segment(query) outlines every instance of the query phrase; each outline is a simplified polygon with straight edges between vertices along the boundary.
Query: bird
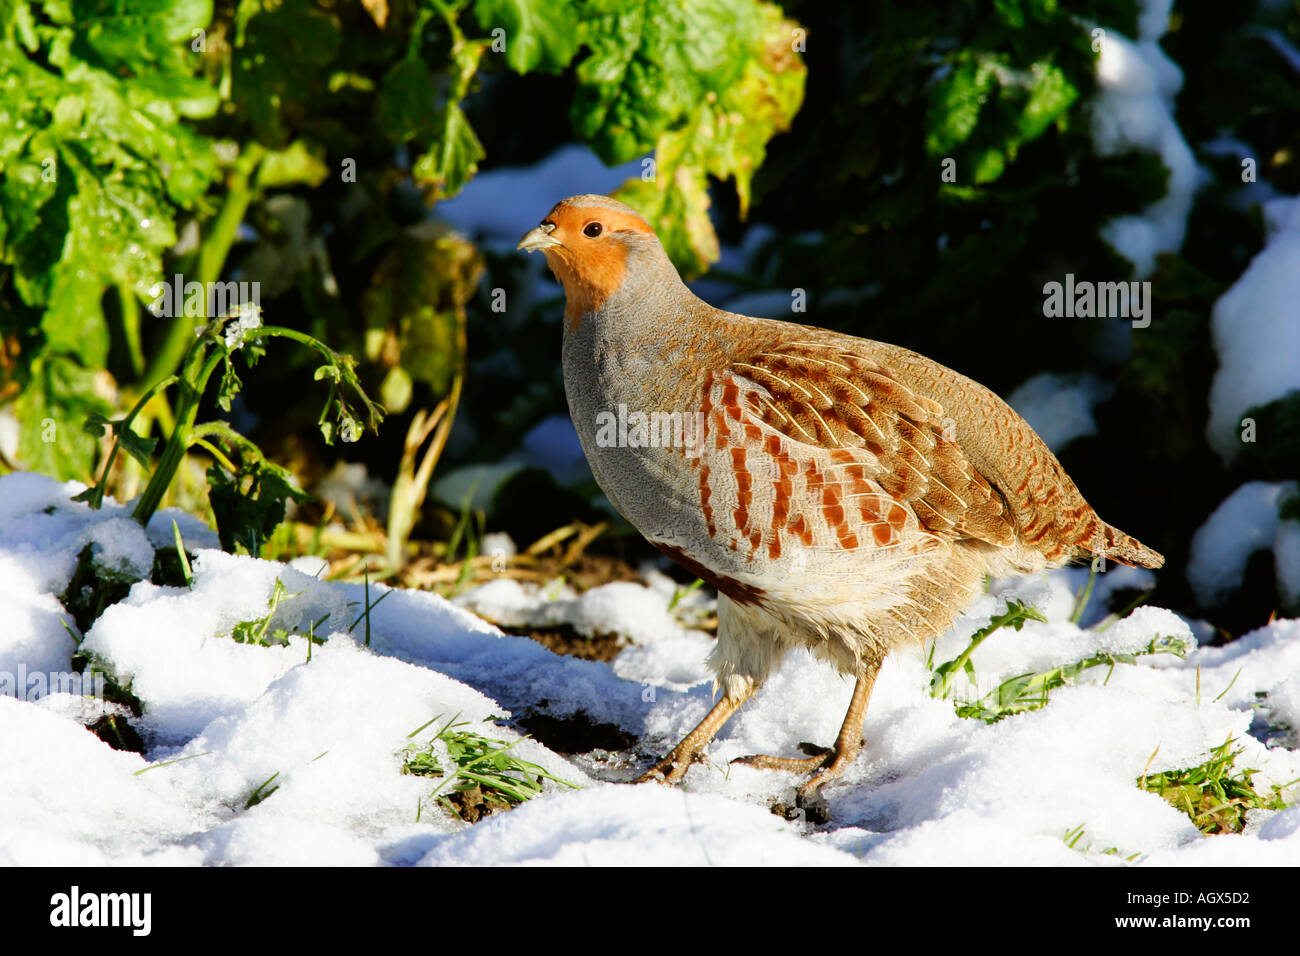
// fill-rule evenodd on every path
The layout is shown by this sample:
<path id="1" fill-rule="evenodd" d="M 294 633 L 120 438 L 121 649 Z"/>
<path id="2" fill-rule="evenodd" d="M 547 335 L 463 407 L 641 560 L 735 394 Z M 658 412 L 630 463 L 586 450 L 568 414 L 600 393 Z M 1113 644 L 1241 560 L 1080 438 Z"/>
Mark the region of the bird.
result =
<path id="1" fill-rule="evenodd" d="M 565 292 L 562 357 L 565 391 L 574 426 L 594 476 L 609 502 L 657 549 L 718 591 L 718 638 L 707 662 L 714 675 L 714 707 L 675 747 L 636 780 L 679 784 L 729 718 L 759 689 L 789 651 L 802 646 L 855 681 L 851 701 L 832 747 L 804 747 L 807 756 L 751 755 L 737 760 L 754 767 L 797 773 L 797 805 L 808 805 L 858 757 L 870 695 L 882 663 L 893 650 L 942 635 L 980 592 L 987 576 L 1034 573 L 1090 557 L 1151 568 L 1163 565 L 1162 555 L 1102 520 L 1030 425 L 990 389 L 912 350 L 807 325 L 730 313 L 702 301 L 687 287 L 646 218 L 626 204 L 599 194 L 563 198 L 518 243 L 519 251 L 540 251 Z"/>

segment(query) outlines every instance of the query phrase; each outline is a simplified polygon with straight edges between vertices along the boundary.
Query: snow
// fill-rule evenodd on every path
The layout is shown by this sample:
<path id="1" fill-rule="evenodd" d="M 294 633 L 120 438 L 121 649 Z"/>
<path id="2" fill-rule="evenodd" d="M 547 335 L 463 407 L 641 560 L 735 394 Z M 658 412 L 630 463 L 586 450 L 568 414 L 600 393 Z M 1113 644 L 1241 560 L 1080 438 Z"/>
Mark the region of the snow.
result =
<path id="1" fill-rule="evenodd" d="M 1007 398 L 1007 402 L 1022 416 L 1053 451 L 1058 452 L 1076 438 L 1098 433 L 1093 414 L 1093 406 L 1110 397 L 1114 390 L 1113 384 L 1104 382 L 1091 373 L 1061 374 L 1046 372 L 1034 376 L 1022 383 Z"/>
<path id="2" fill-rule="evenodd" d="M 52 672 L 64 669 L 76 645 L 72 635 L 65 629 L 63 621 L 72 622 L 57 599 L 45 589 L 44 583 L 26 567 L 20 558 L 0 549 L 0 607 L 4 608 L 0 620 L 0 672 L 13 673 L 22 665 L 32 672 Z"/>
<path id="3" fill-rule="evenodd" d="M 1157 254 L 1177 251 L 1182 244 L 1195 191 L 1203 176 L 1174 118 L 1174 100 L 1182 85 L 1182 72 L 1159 47 L 1159 39 L 1166 33 L 1172 0 L 1147 0 L 1139 5 L 1138 36 L 1134 41 L 1107 27 L 1101 41 L 1097 67 L 1098 90 L 1092 102 L 1092 134 L 1095 149 L 1100 156 L 1117 156 L 1136 150 L 1158 154 L 1170 172 L 1166 195 L 1138 214 L 1114 218 L 1102 227 L 1102 237 L 1135 265 L 1135 279 L 1147 279 L 1154 271 Z"/>
<path id="4" fill-rule="evenodd" d="M 479 865 L 534 864 L 578 866 L 643 865 L 660 866 L 853 865 L 852 855 L 799 839 L 789 826 L 760 807 L 742 806 L 718 796 L 693 794 L 655 786 L 631 788 L 602 783 L 560 801 L 534 801 L 504 817 L 494 817 L 437 845 L 420 861 L 422 865 Z"/>
<path id="5" fill-rule="evenodd" d="M 568 625 L 588 639 L 611 634 L 622 635 L 635 644 L 649 644 L 683 636 L 684 628 L 669 610 L 668 603 L 673 597 L 632 582 L 612 582 L 592 588 L 580 595 L 565 587 L 542 590 L 508 579 L 498 579 L 459 595 L 455 603 L 499 624 L 512 627 L 547 628 Z"/>
<path id="6" fill-rule="evenodd" d="M 189 811 L 160 797 L 137 772 L 147 765 L 141 756 L 112 750 L 72 721 L 29 703 L 0 696 L 0 763 L 6 770 L 0 777 L 0 807 L 4 811 L 0 829 L 0 863 L 12 865 L 141 864 L 152 854 L 141 849 L 147 845 L 156 851 L 159 837 L 182 837 L 195 824 Z M 170 863 L 199 862 L 174 844 L 165 853 Z"/>
<path id="7" fill-rule="evenodd" d="M 1297 482 L 1272 482 L 1252 481 L 1242 485 L 1224 500 L 1193 535 L 1187 569 L 1188 580 L 1204 605 L 1219 603 L 1241 584 L 1248 559 L 1255 551 L 1273 549 L 1277 562 L 1279 589 L 1284 595 L 1296 595 L 1300 590 L 1300 557 L 1297 553 L 1297 522 L 1280 520 L 1279 507 L 1282 500 L 1297 489 Z"/>
<path id="8" fill-rule="evenodd" d="M 831 822 L 820 825 L 773 815 L 771 803 L 791 804 L 797 777 L 728 763 L 748 753 L 796 754 L 801 741 L 831 742 L 851 694 L 851 683 L 804 652 L 795 653 L 722 732 L 680 788 L 622 784 L 702 718 L 714 699 L 705 659 L 713 641 L 698 628 L 715 606 L 703 590 L 686 593 L 652 566 L 641 569 L 642 582 L 617 582 L 579 594 L 559 583 L 535 588 L 502 577 L 450 603 L 434 593 L 371 587 L 370 646 L 359 623 L 363 586 L 323 581 L 319 559 L 299 559 L 291 566 L 199 548 L 192 589 L 138 583 L 90 627 L 81 649 L 140 699 L 144 716 L 129 718 L 147 742 L 144 756 L 112 750 L 81 725 L 117 705 L 61 693 L 0 701 L 0 862 L 13 864 L 324 865 L 573 864 L 800 864 L 1268 865 L 1295 861 L 1300 847 L 1297 809 L 1253 813 L 1244 835 L 1204 838 L 1181 812 L 1134 785 L 1141 773 L 1194 765 L 1230 737 L 1262 787 L 1300 778 L 1294 728 L 1300 725 L 1300 620 L 1278 620 L 1228 645 L 1092 668 L 1052 694 L 1047 706 L 990 724 L 957 716 L 952 701 L 930 696 L 931 665 L 954 658 L 1011 597 L 1034 603 L 1049 620 L 995 633 L 972 654 L 976 678 L 957 677 L 954 698 L 971 701 L 1011 677 L 1105 653 L 1137 653 L 1159 636 L 1195 644 L 1196 629 L 1168 610 L 1143 606 L 1118 622 L 1106 616 L 1105 603 L 1153 582 L 1152 572 L 1119 567 L 1100 576 L 1079 625 L 1070 620 L 1087 568 L 994 583 L 934 646 L 894 654 L 881 671 L 865 726 L 866 748 L 842 778 L 826 790 Z M 138 570 L 148 562 L 123 507 L 109 502 L 99 513 L 67 498 L 81 488 L 30 475 L 0 476 L 0 668 L 66 671 L 73 646 L 60 600 L 81 543 L 94 540 Z M 533 800 L 472 825 L 457 820 L 430 797 L 439 779 L 400 773 L 408 749 L 441 748 L 434 735 L 451 718 L 488 737 L 514 742 L 516 754 L 581 789 L 549 781 Z M 635 738 L 631 752 L 562 755 L 521 734 L 509 721 L 525 714 L 579 715 Z M 582 632 L 621 634 L 626 645 L 610 664 L 558 656 L 530 639 L 505 635 L 467 608 L 502 619 L 565 623 Z M 233 626 L 266 616 L 277 579 L 286 587 L 269 627 L 315 631 L 323 645 L 291 632 L 282 645 L 235 644 Z M 1072 848 L 1064 838 L 1084 827 Z"/>
<path id="9" fill-rule="evenodd" d="M 190 591 L 138 582 L 125 600 L 108 608 L 87 634 L 82 648 L 111 667 L 118 681 L 151 704 L 141 723 L 141 730 L 160 745 L 187 741 L 217 718 L 246 706 L 265 692 L 270 683 L 291 669 L 305 656 L 305 646 L 269 647 L 234 642 L 228 636 L 236 624 L 265 615 L 276 578 L 283 580 L 290 594 L 301 594 L 278 609 L 271 627 L 306 629 L 323 615 L 330 614 L 320 633 L 347 627 L 345 602 L 337 590 L 309 575 L 268 562 L 240 559 L 216 550 L 203 550 L 193 562 L 194 586 Z"/>
<path id="10" fill-rule="evenodd" d="M 1294 676 L 1278 684 L 1267 696 L 1267 702 L 1272 711 L 1277 722 L 1287 728 L 1292 737 L 1292 745 L 1300 744 L 1300 676 Z"/>
<path id="11" fill-rule="evenodd" d="M 1210 324 L 1219 365 L 1210 388 L 1210 412 L 1206 438 L 1226 464 L 1230 464 L 1240 454 L 1245 440 L 1269 441 L 1269 435 L 1254 436 L 1243 425 L 1242 418 L 1250 408 L 1264 405 L 1300 389 L 1300 267 L 1300 198 L 1275 198 L 1263 203 L 1268 236 L 1266 245 L 1237 280 L 1215 303 Z"/>

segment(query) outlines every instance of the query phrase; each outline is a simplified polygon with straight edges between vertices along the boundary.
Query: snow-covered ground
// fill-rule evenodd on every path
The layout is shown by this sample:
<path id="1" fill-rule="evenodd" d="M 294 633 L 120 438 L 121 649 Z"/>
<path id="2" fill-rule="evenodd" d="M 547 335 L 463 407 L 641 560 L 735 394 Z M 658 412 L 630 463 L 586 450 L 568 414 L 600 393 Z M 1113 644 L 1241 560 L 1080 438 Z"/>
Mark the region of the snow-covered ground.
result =
<path id="1" fill-rule="evenodd" d="M 1146 279 L 1154 273 L 1157 254 L 1178 251 L 1182 245 L 1195 191 L 1205 177 L 1174 118 L 1174 102 L 1183 82 L 1182 70 L 1165 54 L 1158 42 L 1168 29 L 1172 0 L 1144 0 L 1139 5 L 1138 36 L 1132 40 L 1109 28 L 1090 28 L 1098 55 L 1097 71 L 1098 91 L 1091 104 L 1093 144 L 1099 156 L 1117 156 L 1133 150 L 1156 153 L 1170 172 L 1165 196 L 1138 214 L 1118 217 L 1103 225 L 1102 236 L 1134 264 L 1135 278 Z"/>
<path id="2" fill-rule="evenodd" d="M 1300 390 L 1300 247 L 1300 197 L 1278 197 L 1261 204 L 1268 236 L 1266 246 L 1252 261 L 1246 270 L 1215 304 L 1211 325 L 1219 362 L 1209 394 L 1210 413 L 1206 434 L 1210 444 L 1226 463 L 1234 461 L 1246 442 L 1260 440 L 1245 413 L 1253 407 L 1265 405 Z"/>
<path id="3" fill-rule="evenodd" d="M 371 647 L 363 646 L 360 587 L 322 582 L 312 559 L 289 566 L 213 551 L 213 535 L 188 516 L 163 512 L 143 531 L 113 502 L 97 513 L 68 498 L 80 488 L 28 473 L 0 477 L 0 677 L 17 697 L 0 697 L 0 861 L 12 864 L 638 864 L 1126 864 L 1266 865 L 1300 862 L 1300 808 L 1254 812 L 1244 835 L 1204 837 L 1180 811 L 1134 785 L 1141 773 L 1194 765 L 1230 737 L 1260 789 L 1300 778 L 1294 728 L 1300 727 L 1300 620 L 1277 621 L 1225 647 L 1140 658 L 1141 664 L 1091 668 L 1039 710 L 989 724 L 956 716 L 952 701 L 931 698 L 925 648 L 891 658 L 881 673 L 866 724 L 867 747 L 845 777 L 827 790 L 831 820 L 821 827 L 775 816 L 768 806 L 791 801 L 794 776 L 727 764 L 731 758 L 754 752 L 795 754 L 800 741 L 830 742 L 850 696 L 850 684 L 806 655 L 796 654 L 724 731 L 681 788 L 619 784 L 701 718 L 712 698 L 704 659 L 710 640 L 691 626 L 709 607 L 698 591 L 669 610 L 673 587 L 660 578 L 574 595 L 557 588 L 531 593 L 504 579 L 464 596 L 461 602 L 498 615 L 538 615 L 594 632 L 615 628 L 631 639 L 610 664 L 557 656 L 533 641 L 511 636 L 432 593 L 395 590 L 371 610 Z M 520 734 L 490 718 L 581 713 L 637 738 L 631 753 L 563 757 L 526 738 L 514 751 L 581 789 L 548 783 L 542 796 L 470 826 L 428 798 L 438 780 L 401 774 L 405 748 L 427 746 L 441 718 L 464 720 L 487 736 L 514 741 Z M 1103 629 L 1098 625 L 1109 590 L 1149 586 L 1151 573 L 1118 568 L 1100 577 L 1082 628 L 1067 620 L 1086 570 L 998 584 L 937 643 L 932 661 L 951 660 L 1012 594 L 1038 606 L 1050 622 L 994 633 L 973 657 L 980 694 L 1007 677 L 1104 652 L 1134 651 L 1160 635 L 1195 642 L 1194 628 L 1167 610 L 1145 607 Z M 148 568 L 152 548 L 170 546 L 173 518 L 196 556 L 192 589 L 137 583 L 93 624 L 81 646 L 142 701 L 146 756 L 112 749 L 82 726 L 115 705 L 64 693 L 23 693 L 67 672 L 75 644 L 60 600 L 82 546 L 91 542 L 103 573 L 137 575 Z M 307 661 L 307 639 L 292 634 L 284 647 L 235 643 L 231 627 L 266 614 L 277 576 L 287 588 L 271 626 L 326 636 Z M 958 696 L 976 696 L 961 679 Z"/>
<path id="4" fill-rule="evenodd" d="M 1243 484 L 1224 500 L 1193 535 L 1187 568 L 1187 579 L 1195 592 L 1207 606 L 1220 603 L 1241 585 L 1249 558 L 1256 551 L 1273 551 L 1278 592 L 1287 602 L 1300 602 L 1300 522 L 1280 518 L 1281 503 L 1297 491 L 1297 482 L 1271 482 L 1253 481 Z"/>

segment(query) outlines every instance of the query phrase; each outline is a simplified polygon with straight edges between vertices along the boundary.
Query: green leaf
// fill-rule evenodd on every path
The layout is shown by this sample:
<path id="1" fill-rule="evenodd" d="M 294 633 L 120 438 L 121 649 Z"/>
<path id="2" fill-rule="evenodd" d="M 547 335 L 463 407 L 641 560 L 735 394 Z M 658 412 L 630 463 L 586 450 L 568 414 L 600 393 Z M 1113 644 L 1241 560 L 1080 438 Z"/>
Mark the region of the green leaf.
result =
<path id="1" fill-rule="evenodd" d="M 15 0 L 11 4 L 14 27 L 22 46 L 29 52 L 36 52 L 40 42 L 37 36 L 34 21 L 29 4 L 24 0 Z"/>
<path id="2" fill-rule="evenodd" d="M 484 149 L 459 105 L 449 103 L 444 113 L 441 138 L 416 161 L 411 173 L 418 184 L 428 190 L 434 199 L 450 198 L 456 195 L 477 171 L 478 163 L 485 155 Z"/>
<path id="3" fill-rule="evenodd" d="M 172 523 L 175 549 L 185 583 L 188 588 L 193 588 L 193 574 L 189 560 L 177 522 L 173 519 Z"/>
<path id="4" fill-rule="evenodd" d="M 237 474 L 232 475 L 219 465 L 213 464 L 207 472 L 210 488 L 209 497 L 223 550 L 234 554 L 236 546 L 243 546 L 250 555 L 257 556 L 284 517 L 286 504 L 290 500 L 304 502 L 312 500 L 311 496 L 297 487 L 289 471 L 262 458 L 247 456 L 243 461 Z"/>
<path id="5" fill-rule="evenodd" d="M 328 175 L 329 171 L 325 163 L 325 151 L 323 146 L 298 138 L 286 149 L 267 153 L 258 168 L 257 185 L 258 189 L 272 189 L 301 184 L 314 188 L 320 185 Z"/>
<path id="6" fill-rule="evenodd" d="M 710 94 L 717 96 L 738 79 L 758 45 L 761 24 L 758 7 L 752 0 L 633 0 L 616 8 L 601 4 L 581 25 L 581 36 L 592 52 L 577 68 L 578 87 L 569 115 L 574 129 L 608 165 L 623 163 L 647 152 L 662 133 L 694 111 Z"/>
<path id="7" fill-rule="evenodd" d="M 928 107 L 926 149 L 932 158 L 960 157 L 959 168 L 966 163 L 976 184 L 988 184 L 1000 178 L 1023 144 L 1039 137 L 1065 114 L 1078 97 L 1078 91 L 1059 66 L 1044 60 L 1032 62 L 1027 69 L 1013 69 L 1006 55 L 981 52 L 962 52 L 961 59 L 933 89 Z"/>
<path id="8" fill-rule="evenodd" d="M 30 380 L 11 407 L 20 424 L 18 457 L 26 468 L 63 479 L 92 480 L 91 472 L 98 446 L 98 441 L 86 432 L 83 426 L 89 416 L 106 414 L 111 410 L 95 389 L 95 373 L 66 356 L 49 355 L 34 359 Z"/>
<path id="9" fill-rule="evenodd" d="M 235 62 L 238 68 L 233 71 L 232 96 L 235 103 L 247 116 L 259 141 L 270 146 L 287 146 L 296 123 L 295 117 L 313 113 L 321 107 L 308 99 L 317 95 L 317 87 L 307 79 L 326 71 L 339 55 L 342 44 L 341 26 L 336 16 L 315 9 L 311 0 L 281 0 L 276 3 L 241 3 L 236 13 Z"/>
<path id="10" fill-rule="evenodd" d="M 969 138 L 976 128 L 981 111 L 995 87 L 996 81 L 994 63 L 991 59 L 980 56 L 957 64 L 933 89 L 927 113 L 927 127 L 926 150 L 933 157 L 945 157 Z"/>
<path id="11" fill-rule="evenodd" d="M 393 143 L 401 143 L 432 132 L 431 123 L 437 93 L 433 77 L 425 63 L 417 57 L 409 57 L 394 64 L 385 74 L 382 87 L 376 101 L 376 120 L 380 128 Z"/>
<path id="12" fill-rule="evenodd" d="M 393 413 L 400 413 L 406 409 L 413 397 L 413 385 L 410 373 L 401 366 L 395 366 L 389 370 L 381 383 L 379 391 L 379 397 L 382 404 Z"/>
<path id="13" fill-rule="evenodd" d="M 448 395 L 463 360 L 461 340 L 464 333 L 465 306 L 477 287 L 484 261 L 475 246 L 445 229 L 410 229 L 378 264 L 362 301 L 368 335 L 370 357 L 398 363 L 390 368 L 381 386 L 381 402 L 390 409 L 403 409 L 411 399 L 413 381 L 427 385 L 438 398 Z"/>
<path id="14" fill-rule="evenodd" d="M 115 428 L 118 439 L 122 447 L 140 464 L 147 469 L 151 465 L 152 456 L 158 442 L 157 437 L 147 437 L 139 435 L 130 428 Z"/>
<path id="15" fill-rule="evenodd" d="M 705 171 L 720 179 L 733 178 L 740 203 L 740 213 L 743 218 L 747 213 L 751 197 L 750 186 L 753 175 L 764 161 L 767 144 L 773 136 L 789 128 L 803 100 L 806 68 L 792 48 L 792 36 L 797 24 L 785 19 L 780 8 L 772 4 L 759 4 L 762 26 L 757 55 L 748 61 L 742 75 L 716 99 L 706 98 L 700 109 L 700 121 L 694 125 L 694 141 L 687 151 Z M 664 149 L 662 141 L 659 149 L 661 162 Z"/>
<path id="16" fill-rule="evenodd" d="M 1021 143 L 1036 139 L 1054 122 L 1065 113 L 1078 97 L 1078 91 L 1060 68 L 1054 64 L 1035 63 L 1031 67 L 1032 85 L 1018 124 L 1018 138 Z"/>
<path id="17" fill-rule="evenodd" d="M 766 3 L 754 5 L 761 26 L 737 79 L 719 93 L 703 97 L 685 122 L 660 137 L 656 146 L 656 176 L 652 179 L 631 180 L 618 190 L 618 197 L 638 209 L 653 226 L 677 267 L 687 276 L 700 273 L 719 257 L 719 244 L 709 216 L 708 176 L 734 179 L 742 216 L 748 212 L 751 179 L 765 157 L 767 144 L 773 135 L 788 128 L 802 101 L 806 69 L 791 47 L 795 24 L 785 19 L 779 7 Z"/>
<path id="18" fill-rule="evenodd" d="M 476 0 L 474 7 L 475 18 L 486 33 L 498 28 L 504 29 L 505 55 L 510 68 L 520 74 L 534 72 L 557 73 L 564 69 L 576 54 L 579 43 L 577 14 L 571 0 Z"/>
<path id="19" fill-rule="evenodd" d="M 138 435 L 127 426 L 126 419 L 109 420 L 97 412 L 90 412 L 82 426 L 84 433 L 98 438 L 103 437 L 107 429 L 111 431 L 115 440 L 137 461 L 146 468 L 150 465 L 152 454 L 157 444 L 157 438 Z"/>
<path id="20" fill-rule="evenodd" d="M 223 411 L 230 412 L 231 404 L 242 388 L 242 381 L 237 372 L 229 354 L 223 358 L 223 367 L 217 395 L 217 404 Z"/>
<path id="21" fill-rule="evenodd" d="M 97 64 L 113 72 L 142 74 L 154 69 L 178 70 L 188 53 L 193 29 L 208 27 L 212 19 L 213 9 L 211 0 L 72 0 L 68 8 L 70 15 L 67 21 L 78 32 L 78 40 L 86 46 Z M 55 11 L 52 16 L 58 23 L 62 18 Z M 48 13 L 53 5 L 45 4 Z"/>
<path id="22" fill-rule="evenodd" d="M 157 112 L 157 101 L 164 101 L 174 109 L 175 113 L 190 119 L 206 119 L 214 116 L 220 104 L 220 95 L 215 88 L 198 78 L 170 73 L 152 73 L 129 82 L 127 86 L 133 105 L 144 111 Z"/>
<path id="23" fill-rule="evenodd" d="M 1001 176 L 1006 167 L 1006 157 L 1001 150 L 991 148 L 983 151 L 978 155 L 974 162 L 973 178 L 976 183 L 981 184 L 992 182 Z"/>
<path id="24" fill-rule="evenodd" d="M 719 257 L 718 241 L 708 213 L 711 203 L 707 189 L 707 179 L 698 167 L 684 166 L 678 168 L 665 189 L 658 183 L 634 179 L 628 181 L 614 193 L 615 197 L 637 209 L 654 227 L 666 251 L 680 270 L 687 275 L 698 274 Z"/>

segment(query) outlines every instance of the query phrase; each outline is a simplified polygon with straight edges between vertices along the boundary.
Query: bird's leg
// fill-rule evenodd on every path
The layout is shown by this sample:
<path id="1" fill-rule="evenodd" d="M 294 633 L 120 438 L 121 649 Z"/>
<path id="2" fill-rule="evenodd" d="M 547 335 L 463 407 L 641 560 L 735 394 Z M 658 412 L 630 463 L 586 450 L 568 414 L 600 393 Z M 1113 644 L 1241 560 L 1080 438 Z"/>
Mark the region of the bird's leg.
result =
<path id="1" fill-rule="evenodd" d="M 730 717 L 736 712 L 753 693 L 753 688 L 747 688 L 738 698 L 726 693 L 695 728 L 687 734 L 672 751 L 634 781 L 640 783 L 652 781 L 673 784 L 680 781 L 707 745 Z"/>
<path id="2" fill-rule="evenodd" d="M 825 766 L 817 774 L 797 788 L 797 798 L 801 805 L 815 796 L 822 786 L 838 777 L 856 757 L 863 745 L 862 732 L 870 696 L 880 665 L 880 661 L 874 661 L 859 674 L 851 700 L 831 755 L 826 758 Z"/>
<path id="3" fill-rule="evenodd" d="M 800 800 L 810 799 L 821 786 L 839 776 L 858 754 L 862 745 L 862 730 L 872 688 L 880 666 L 879 660 L 866 665 L 858 677 L 850 703 L 833 749 L 805 758 L 785 758 L 766 755 L 755 755 L 738 758 L 732 762 L 761 768 L 798 772 L 821 771 L 797 789 Z"/>

